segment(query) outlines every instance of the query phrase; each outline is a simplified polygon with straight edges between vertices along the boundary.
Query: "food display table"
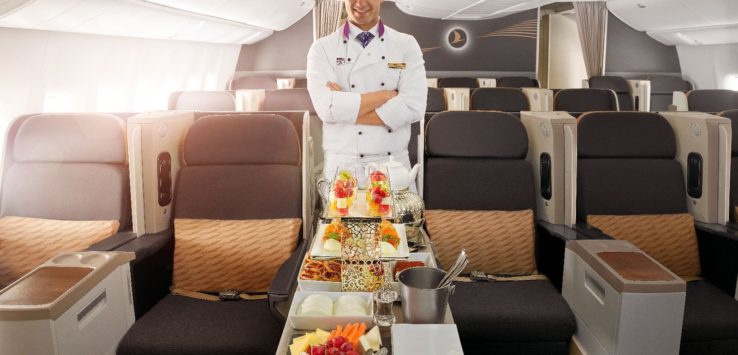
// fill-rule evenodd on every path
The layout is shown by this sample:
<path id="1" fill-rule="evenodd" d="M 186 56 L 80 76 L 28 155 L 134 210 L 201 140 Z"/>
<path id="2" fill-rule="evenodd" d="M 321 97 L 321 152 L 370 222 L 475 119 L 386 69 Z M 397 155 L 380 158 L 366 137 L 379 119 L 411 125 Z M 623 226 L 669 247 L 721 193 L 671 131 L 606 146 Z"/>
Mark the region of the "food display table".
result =
<path id="1" fill-rule="evenodd" d="M 290 355 L 289 346 L 293 339 L 307 332 L 302 330 L 297 330 L 292 327 L 291 319 L 288 318 L 281 336 L 278 348 L 276 354 L 281 355 Z M 412 252 L 411 256 L 416 253 L 426 253 L 433 254 L 433 250 L 427 235 L 422 231 L 422 237 L 424 241 L 424 246 L 418 248 L 417 252 Z M 383 346 L 391 350 L 391 332 L 389 327 L 380 328 Z M 402 307 L 400 302 L 395 302 L 393 309 L 396 319 L 395 324 L 403 323 Z M 444 323 L 447 324 L 455 324 L 451 313 L 450 307 L 447 306 Z M 310 240 L 308 242 L 312 243 L 314 241 Z M 298 285 L 298 291 L 301 289 Z"/>

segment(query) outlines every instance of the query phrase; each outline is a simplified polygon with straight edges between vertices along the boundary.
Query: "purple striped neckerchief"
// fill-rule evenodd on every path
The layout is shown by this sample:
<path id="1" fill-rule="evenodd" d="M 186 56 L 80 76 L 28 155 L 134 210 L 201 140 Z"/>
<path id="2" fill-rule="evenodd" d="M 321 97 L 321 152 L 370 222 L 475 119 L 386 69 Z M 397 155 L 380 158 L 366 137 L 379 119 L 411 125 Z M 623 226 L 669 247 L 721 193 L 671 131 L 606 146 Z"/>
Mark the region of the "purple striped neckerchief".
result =
<path id="1" fill-rule="evenodd" d="M 378 23 L 377 31 L 379 39 L 383 37 L 385 31 L 385 27 L 382 20 L 380 19 Z M 349 21 L 347 20 L 344 25 L 343 30 L 343 35 L 344 39 L 348 40 L 350 36 L 350 28 Z"/>

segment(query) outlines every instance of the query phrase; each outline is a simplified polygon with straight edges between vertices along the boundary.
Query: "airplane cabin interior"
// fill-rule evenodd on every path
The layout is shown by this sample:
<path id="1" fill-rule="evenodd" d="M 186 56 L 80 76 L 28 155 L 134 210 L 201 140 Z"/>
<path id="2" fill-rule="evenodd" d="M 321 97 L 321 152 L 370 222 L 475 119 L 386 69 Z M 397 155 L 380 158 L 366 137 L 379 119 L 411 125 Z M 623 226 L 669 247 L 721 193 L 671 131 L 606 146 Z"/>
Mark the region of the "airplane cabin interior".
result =
<path id="1" fill-rule="evenodd" d="M 738 2 L 731 0 L 216 0 L 4 0 L 0 8 L 0 355 L 154 354 L 437 355 L 738 355 L 738 140 L 732 138 L 738 116 Z"/>

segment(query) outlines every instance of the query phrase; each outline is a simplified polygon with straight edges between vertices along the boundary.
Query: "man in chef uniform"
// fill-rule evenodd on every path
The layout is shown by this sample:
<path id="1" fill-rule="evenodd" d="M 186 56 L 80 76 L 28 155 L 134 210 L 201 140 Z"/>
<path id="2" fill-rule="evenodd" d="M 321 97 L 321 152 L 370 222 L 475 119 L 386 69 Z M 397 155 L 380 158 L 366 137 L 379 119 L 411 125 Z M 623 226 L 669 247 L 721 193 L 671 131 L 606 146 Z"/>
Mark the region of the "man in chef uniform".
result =
<path id="1" fill-rule="evenodd" d="M 420 121 L 425 112 L 427 96 L 426 74 L 421 49 L 413 36 L 399 32 L 385 25 L 380 18 L 380 8 L 383 0 L 344 0 L 348 21 L 333 33 L 314 42 L 309 51 L 307 61 L 307 86 L 315 109 L 323 123 L 324 175 L 329 180 L 333 179 L 338 166 L 358 164 L 364 167 L 371 162 L 385 162 L 391 157 L 410 168 L 408 149 L 411 123 Z"/>

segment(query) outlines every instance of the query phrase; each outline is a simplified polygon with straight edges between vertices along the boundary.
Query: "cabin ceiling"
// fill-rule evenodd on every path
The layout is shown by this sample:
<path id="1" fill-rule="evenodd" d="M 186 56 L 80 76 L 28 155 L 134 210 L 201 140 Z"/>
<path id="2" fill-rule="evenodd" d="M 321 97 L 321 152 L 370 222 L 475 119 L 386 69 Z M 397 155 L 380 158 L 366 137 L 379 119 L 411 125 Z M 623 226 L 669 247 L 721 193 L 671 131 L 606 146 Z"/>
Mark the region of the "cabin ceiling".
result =
<path id="1" fill-rule="evenodd" d="M 269 36 L 275 31 L 283 30 L 310 12 L 314 5 L 313 0 L 103 0 L 0 0 L 0 27 L 8 27 L 134 37 L 198 41 L 202 42 L 248 44 L 257 42 Z"/>
<path id="2" fill-rule="evenodd" d="M 645 31 L 653 38 L 667 45 L 706 45 L 732 43 L 738 43 L 738 1 L 734 0 L 608 0 L 608 7 L 610 11 L 628 25 L 640 31 Z"/>
<path id="3" fill-rule="evenodd" d="M 394 0 L 400 10 L 408 14 L 421 17 L 436 18 L 451 20 L 476 20 L 502 17 L 510 14 L 535 8 L 556 1 L 540 0 Z"/>
<path id="4" fill-rule="evenodd" d="M 289 27 L 310 12 L 316 0 L 0 0 L 0 27 L 8 27 L 147 38 L 185 40 L 215 43 L 252 44 Z M 646 32 L 655 39 L 667 45 L 706 45 L 738 42 L 738 0 L 607 0 L 608 7 L 613 14 L 635 29 Z M 453 20 L 477 20 L 501 17 L 556 2 L 554 0 L 393 0 L 401 11 L 414 16 Z"/>

